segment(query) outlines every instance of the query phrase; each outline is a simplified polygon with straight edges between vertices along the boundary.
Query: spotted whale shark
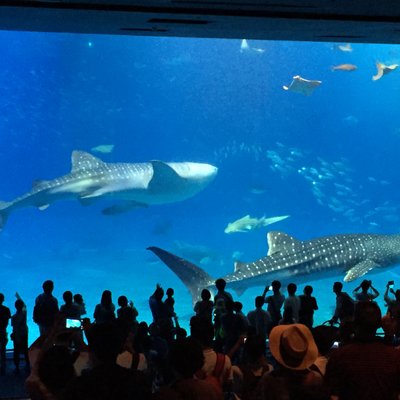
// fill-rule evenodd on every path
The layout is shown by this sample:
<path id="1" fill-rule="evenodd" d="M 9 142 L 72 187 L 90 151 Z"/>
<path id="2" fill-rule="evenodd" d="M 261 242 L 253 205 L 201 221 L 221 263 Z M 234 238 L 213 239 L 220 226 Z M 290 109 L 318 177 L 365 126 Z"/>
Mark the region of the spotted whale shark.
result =
<path id="1" fill-rule="evenodd" d="M 84 205 L 89 205 L 99 199 L 108 198 L 117 203 L 103 210 L 103 214 L 115 214 L 124 212 L 137 207 L 146 207 L 150 205 L 176 202 L 184 200 L 193 196 L 202 190 L 213 180 L 217 173 L 217 168 L 211 164 L 188 162 L 171 162 L 153 161 L 145 163 L 107 163 L 88 153 L 81 151 L 73 151 L 71 156 L 72 168 L 70 173 L 52 180 L 44 181 L 35 181 L 31 191 L 9 202 L 0 202 L 0 231 L 4 226 L 10 213 L 17 209 L 32 206 L 43 210 L 56 201 L 63 200 L 77 199 Z"/>
<path id="2" fill-rule="evenodd" d="M 356 234 L 341 234 L 317 238 L 305 241 L 299 240 L 283 232 L 272 231 L 267 234 L 268 250 L 268 255 L 250 263 L 236 262 L 234 272 L 223 276 L 230 288 L 236 291 L 238 295 L 242 294 L 245 290 L 251 287 L 268 285 L 274 280 L 278 280 L 285 284 L 292 282 L 301 283 L 342 275 L 345 282 L 350 282 L 364 275 L 373 269 L 381 269 L 390 267 L 400 263 L 400 235 Z M 214 278 L 199 267 L 188 261 L 157 247 L 149 247 L 180 279 L 191 292 L 193 301 L 197 301 L 203 288 L 214 289 Z"/>

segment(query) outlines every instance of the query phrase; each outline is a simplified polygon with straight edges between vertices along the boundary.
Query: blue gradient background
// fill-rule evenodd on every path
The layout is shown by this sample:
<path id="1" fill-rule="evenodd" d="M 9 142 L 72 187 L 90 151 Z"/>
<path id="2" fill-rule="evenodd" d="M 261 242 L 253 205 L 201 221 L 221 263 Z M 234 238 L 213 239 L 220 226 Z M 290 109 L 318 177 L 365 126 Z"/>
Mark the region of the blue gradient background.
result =
<path id="1" fill-rule="evenodd" d="M 218 166 L 219 174 L 212 184 L 195 197 L 180 203 L 151 207 L 112 217 L 102 216 L 102 202 L 84 208 L 77 202 L 58 202 L 44 211 L 23 208 L 12 214 L 0 238 L 0 289 L 6 296 L 6 304 L 13 310 L 14 294 L 17 290 L 28 305 L 31 342 L 38 332 L 31 319 L 34 299 L 45 279 L 53 279 L 60 304 L 64 290 L 83 293 L 90 318 L 104 288 L 112 290 L 115 302 L 122 293 L 133 300 L 140 313 L 139 319 L 151 321 L 147 301 L 157 282 L 175 289 L 176 310 L 184 327 L 192 313 L 190 295 L 178 279 L 145 248 L 151 245 L 163 247 L 195 262 L 216 278 L 232 271 L 234 258 L 251 261 L 267 254 L 266 229 L 229 235 L 223 232 L 227 224 L 247 214 L 256 217 L 290 214 L 290 218 L 269 227 L 303 239 L 338 233 L 399 233 L 400 201 L 398 161 L 400 142 L 400 72 L 396 71 L 375 82 L 371 79 L 376 72 L 375 62 L 379 60 L 388 64 L 400 62 L 400 46 L 354 44 L 352 53 L 341 52 L 331 43 L 248 41 L 250 49 L 241 49 L 241 40 L 182 39 L 10 32 L 0 32 L 0 199 L 8 201 L 28 191 L 34 179 L 51 179 L 69 172 L 71 152 L 76 149 L 88 151 L 99 144 L 115 144 L 111 154 L 95 154 L 107 162 L 141 162 L 150 160 L 207 162 Z M 331 317 L 335 300 L 330 279 L 311 283 L 320 306 L 316 316 L 317 324 Z M 282 90 L 282 85 L 288 85 L 294 75 L 323 81 L 310 97 Z M 392 278 L 400 285 L 397 268 L 370 275 L 382 298 L 386 281 Z M 253 307 L 253 299 L 263 288 L 252 288 L 239 297 L 247 312 Z M 330 71 L 331 66 L 350 62 L 359 66 L 355 72 Z M 357 281 L 344 286 L 348 293 L 357 285 Z"/>

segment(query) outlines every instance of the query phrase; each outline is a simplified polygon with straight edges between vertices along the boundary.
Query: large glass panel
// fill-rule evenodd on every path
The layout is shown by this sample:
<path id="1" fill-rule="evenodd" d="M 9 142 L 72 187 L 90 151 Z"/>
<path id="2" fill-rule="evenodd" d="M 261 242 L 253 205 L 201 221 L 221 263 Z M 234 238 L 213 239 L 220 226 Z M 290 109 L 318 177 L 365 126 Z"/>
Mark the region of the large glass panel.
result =
<path id="1" fill-rule="evenodd" d="M 32 318 L 33 303 L 45 279 L 55 280 L 55 294 L 61 303 L 64 290 L 83 294 L 90 318 L 104 288 L 112 290 L 115 304 L 118 296 L 125 295 L 137 306 L 140 320 L 152 321 L 147 302 L 157 283 L 175 289 L 176 311 L 184 328 L 192 314 L 192 297 L 182 282 L 146 247 L 157 246 L 192 261 L 215 279 L 233 272 L 235 261 L 251 262 L 267 255 L 267 231 L 282 231 L 300 240 L 347 233 L 386 234 L 399 232 L 399 168 L 400 128 L 397 108 L 400 100 L 400 72 L 393 66 L 400 60 L 400 47 L 392 45 L 343 44 L 109 36 L 34 33 L 0 32 L 0 164 L 1 200 L 10 201 L 30 192 L 33 180 L 44 179 L 51 183 L 40 183 L 28 196 L 4 207 L 2 218 L 9 216 L 0 237 L 0 291 L 6 295 L 5 304 L 13 309 L 15 291 L 27 302 L 32 341 L 38 333 Z M 153 201 L 167 204 L 148 205 L 148 197 L 135 198 L 137 208 L 117 198 L 102 199 L 104 185 L 86 171 L 82 179 L 51 181 L 71 172 L 71 153 L 76 150 L 87 152 L 107 163 L 139 163 L 152 161 L 208 163 L 219 168 L 216 177 L 190 198 L 175 202 L 188 194 L 172 165 L 153 163 L 161 177 L 149 190 L 144 176 L 136 178 Z M 319 259 L 321 267 L 329 265 L 321 274 L 315 271 L 298 255 L 298 271 L 310 268 L 304 278 L 296 277 L 294 271 L 264 276 L 260 286 L 243 279 L 240 289 L 247 289 L 239 298 L 232 283 L 228 288 L 243 304 L 246 312 L 253 308 L 255 298 L 274 277 L 297 282 L 301 293 L 305 283 L 311 283 L 320 306 L 315 322 L 330 319 L 335 301 L 331 283 L 346 276 L 335 265 L 335 255 L 351 258 L 354 248 L 348 245 L 344 252 L 337 251 Z M 396 262 L 400 246 L 387 258 L 387 242 L 373 238 L 361 244 L 367 253 L 373 245 L 376 253 L 361 256 L 360 274 L 372 267 L 368 275 L 380 293 L 381 303 L 387 280 L 400 284 L 397 270 L 391 266 L 378 275 L 379 267 Z M 60 200 L 49 194 L 50 187 L 69 184 L 57 193 L 68 192 L 73 201 Z M 227 225 L 248 215 L 255 219 L 243 224 L 236 222 L 230 234 L 225 232 Z M 172 184 L 172 197 L 165 199 L 156 190 Z M 381 79 L 373 80 L 379 61 L 393 68 L 383 69 Z M 106 191 L 119 192 L 122 184 L 114 177 Z M 268 226 L 263 217 L 290 216 Z M 361 277 L 344 286 L 349 293 L 362 281 Z M 311 83 L 291 80 L 298 75 L 307 80 L 322 81 Z M 257 272 L 245 265 L 246 275 Z M 279 260 L 278 265 L 285 271 L 285 260 Z"/>

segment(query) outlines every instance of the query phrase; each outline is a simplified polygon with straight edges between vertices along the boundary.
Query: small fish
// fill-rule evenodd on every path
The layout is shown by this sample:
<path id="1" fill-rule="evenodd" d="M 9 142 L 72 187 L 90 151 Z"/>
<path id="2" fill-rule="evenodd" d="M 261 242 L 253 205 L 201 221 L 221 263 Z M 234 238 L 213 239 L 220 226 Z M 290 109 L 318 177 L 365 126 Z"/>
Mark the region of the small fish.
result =
<path id="1" fill-rule="evenodd" d="M 226 234 L 241 232 L 247 232 L 267 226 L 285 219 L 289 217 L 289 215 L 267 218 L 264 216 L 261 218 L 253 218 L 249 216 L 251 215 L 247 215 L 233 222 L 228 224 L 224 231 Z"/>
<path id="2" fill-rule="evenodd" d="M 332 65 L 331 70 L 334 71 L 347 71 L 349 72 L 357 70 L 357 66 L 352 64 L 339 64 L 341 65 L 333 66 Z"/>
<path id="3" fill-rule="evenodd" d="M 336 45 L 335 44 L 334 48 L 340 51 L 345 52 L 351 52 L 353 51 L 352 47 L 350 43 L 346 43 L 348 44 Z"/>
<path id="4" fill-rule="evenodd" d="M 374 81 L 379 80 L 383 76 L 393 71 L 399 67 L 399 65 L 398 64 L 386 65 L 382 63 L 378 62 L 376 64 L 377 70 L 377 74 L 372 77 L 373 82 Z"/>
<path id="5" fill-rule="evenodd" d="M 114 145 L 112 144 L 108 144 L 106 145 L 101 145 L 91 148 L 91 151 L 94 152 L 101 153 L 105 154 L 110 153 L 113 151 Z"/>

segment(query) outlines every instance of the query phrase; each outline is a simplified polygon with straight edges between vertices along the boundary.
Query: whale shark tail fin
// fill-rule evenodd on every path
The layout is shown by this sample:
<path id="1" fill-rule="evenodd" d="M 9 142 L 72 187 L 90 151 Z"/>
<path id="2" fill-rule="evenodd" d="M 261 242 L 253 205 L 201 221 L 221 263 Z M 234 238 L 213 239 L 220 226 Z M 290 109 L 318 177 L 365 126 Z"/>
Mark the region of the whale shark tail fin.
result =
<path id="1" fill-rule="evenodd" d="M 147 248 L 160 258 L 179 278 L 189 290 L 192 296 L 192 300 L 193 304 L 201 298 L 201 290 L 211 285 L 214 281 L 212 277 L 199 267 L 192 263 L 167 251 L 157 247 L 152 246 Z"/>
<path id="2" fill-rule="evenodd" d="M 0 232 L 2 231 L 7 221 L 9 213 L 7 210 L 11 203 L 2 201 L 0 201 Z"/>

